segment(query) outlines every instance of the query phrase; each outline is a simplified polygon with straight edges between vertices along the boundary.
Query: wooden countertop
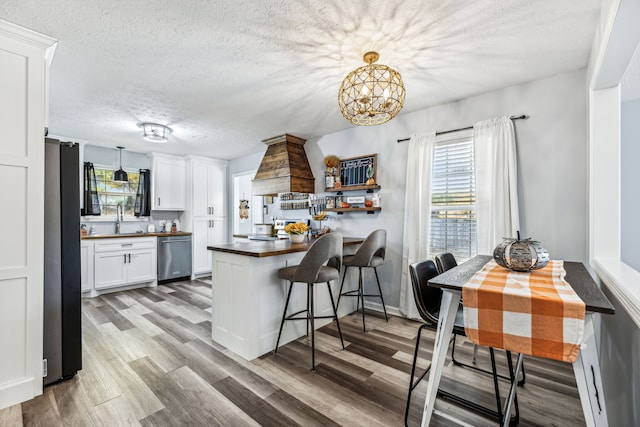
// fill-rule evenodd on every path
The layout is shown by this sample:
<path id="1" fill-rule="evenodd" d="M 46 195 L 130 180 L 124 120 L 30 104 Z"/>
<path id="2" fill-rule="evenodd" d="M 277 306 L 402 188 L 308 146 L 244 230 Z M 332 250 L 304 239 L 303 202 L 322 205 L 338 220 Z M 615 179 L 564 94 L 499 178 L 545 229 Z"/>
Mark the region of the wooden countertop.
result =
<path id="1" fill-rule="evenodd" d="M 292 243 L 286 239 L 282 239 L 277 241 L 254 241 L 235 243 L 220 245 L 206 246 L 209 250 L 229 253 L 248 256 L 261 258 L 299 252 L 307 251 L 313 242 L 313 240 L 300 243 Z M 366 239 L 353 237 L 344 237 L 343 242 L 343 246 L 349 246 L 361 244 Z"/>
<path id="2" fill-rule="evenodd" d="M 133 233 L 111 234 L 97 234 L 93 235 L 81 236 L 81 240 L 105 239 L 122 238 L 152 237 L 180 236 L 190 236 L 193 234 L 190 232 L 160 232 L 148 233 Z"/>

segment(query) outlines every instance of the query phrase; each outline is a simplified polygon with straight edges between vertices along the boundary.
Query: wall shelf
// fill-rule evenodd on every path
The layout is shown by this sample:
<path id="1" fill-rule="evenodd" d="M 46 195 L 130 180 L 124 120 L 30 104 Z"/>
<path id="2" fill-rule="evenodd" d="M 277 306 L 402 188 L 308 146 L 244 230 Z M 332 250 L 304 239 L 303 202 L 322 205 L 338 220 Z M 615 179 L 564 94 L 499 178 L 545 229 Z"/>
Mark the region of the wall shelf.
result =
<path id="1" fill-rule="evenodd" d="M 325 189 L 325 192 L 334 192 L 338 193 L 346 191 L 351 191 L 366 190 L 368 191 L 373 190 L 377 190 L 381 188 L 379 184 L 375 184 L 371 185 L 362 185 L 344 186 L 344 185 L 340 188 L 331 188 Z"/>
<path id="2" fill-rule="evenodd" d="M 336 212 L 340 215 L 344 213 L 345 212 L 367 212 L 368 214 L 372 214 L 377 211 L 381 211 L 381 207 L 355 207 L 351 208 L 326 208 L 325 211 L 330 212 Z"/>

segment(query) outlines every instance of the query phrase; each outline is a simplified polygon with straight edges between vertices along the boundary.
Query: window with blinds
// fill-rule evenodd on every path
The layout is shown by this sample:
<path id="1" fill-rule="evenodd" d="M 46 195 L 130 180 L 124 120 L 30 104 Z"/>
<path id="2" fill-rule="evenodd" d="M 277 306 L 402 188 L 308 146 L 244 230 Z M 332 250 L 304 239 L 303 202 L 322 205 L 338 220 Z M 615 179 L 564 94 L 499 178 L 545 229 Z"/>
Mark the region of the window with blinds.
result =
<path id="1" fill-rule="evenodd" d="M 473 140 L 468 138 L 436 143 L 432 173 L 432 188 L 431 229 L 429 253 L 433 256 L 441 252 L 450 252 L 455 256 L 459 263 L 471 258 L 476 255 L 476 219 L 475 196 L 475 181 L 473 151 Z"/>

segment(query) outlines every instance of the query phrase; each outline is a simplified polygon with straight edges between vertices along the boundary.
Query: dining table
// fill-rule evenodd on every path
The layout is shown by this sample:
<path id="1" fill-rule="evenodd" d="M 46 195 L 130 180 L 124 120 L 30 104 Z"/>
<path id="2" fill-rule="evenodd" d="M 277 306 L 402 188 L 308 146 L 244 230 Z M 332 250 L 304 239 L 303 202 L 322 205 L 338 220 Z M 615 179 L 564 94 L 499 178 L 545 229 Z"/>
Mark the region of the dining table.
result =
<path id="1" fill-rule="evenodd" d="M 583 263 L 564 261 L 564 267 L 566 274 L 565 279 L 585 305 L 584 329 L 579 354 L 572 364 L 586 425 L 599 427 L 608 425 L 597 347 L 594 333 L 593 318 L 595 314 L 614 314 L 614 307 L 590 275 Z M 433 412 L 456 314 L 460 303 L 464 285 L 494 257 L 486 255 L 477 255 L 469 260 L 429 280 L 427 285 L 443 289 L 439 321 L 437 327 L 421 426 L 428 426 Z M 510 393 L 504 405 L 504 425 L 508 425 L 510 409 L 515 395 L 517 373 L 522 363 L 522 354 L 520 354 L 516 366 L 516 372 L 512 380 Z"/>

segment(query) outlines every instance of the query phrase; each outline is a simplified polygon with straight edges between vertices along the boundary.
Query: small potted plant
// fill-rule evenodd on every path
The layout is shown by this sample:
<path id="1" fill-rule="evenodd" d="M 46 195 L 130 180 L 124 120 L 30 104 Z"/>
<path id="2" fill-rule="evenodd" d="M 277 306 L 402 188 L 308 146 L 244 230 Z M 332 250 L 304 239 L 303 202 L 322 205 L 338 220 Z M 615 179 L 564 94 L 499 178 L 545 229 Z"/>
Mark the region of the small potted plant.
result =
<path id="1" fill-rule="evenodd" d="M 305 238 L 305 234 L 308 230 L 308 226 L 300 221 L 296 223 L 291 223 L 285 226 L 285 230 L 289 235 L 290 241 L 293 243 L 302 243 Z"/>

